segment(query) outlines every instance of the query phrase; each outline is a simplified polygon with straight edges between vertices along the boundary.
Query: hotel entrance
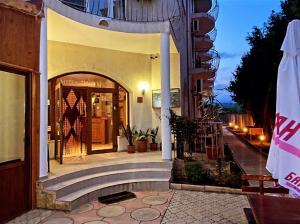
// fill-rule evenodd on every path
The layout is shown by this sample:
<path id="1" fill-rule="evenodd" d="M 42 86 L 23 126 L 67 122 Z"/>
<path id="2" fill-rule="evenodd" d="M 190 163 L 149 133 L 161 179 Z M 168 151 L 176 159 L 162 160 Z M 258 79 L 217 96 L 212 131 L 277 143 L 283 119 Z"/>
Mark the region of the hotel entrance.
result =
<path id="1" fill-rule="evenodd" d="M 85 156 L 98 153 L 113 152 L 117 151 L 117 137 L 122 124 L 126 125 L 128 121 L 128 93 L 124 88 L 114 81 L 105 77 L 99 75 L 88 73 L 82 73 L 78 74 L 71 74 L 63 75 L 49 81 L 49 94 L 50 98 L 49 111 L 49 138 L 54 149 L 50 150 L 50 158 L 53 157 L 62 164 L 65 158 Z"/>

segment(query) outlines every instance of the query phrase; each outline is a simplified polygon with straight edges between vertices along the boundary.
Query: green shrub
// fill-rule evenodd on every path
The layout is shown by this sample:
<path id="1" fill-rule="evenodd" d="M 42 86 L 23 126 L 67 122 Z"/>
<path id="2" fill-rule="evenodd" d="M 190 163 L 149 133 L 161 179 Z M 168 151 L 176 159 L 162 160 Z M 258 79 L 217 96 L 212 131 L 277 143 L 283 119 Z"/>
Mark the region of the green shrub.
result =
<path id="1" fill-rule="evenodd" d="M 189 183 L 196 184 L 206 184 L 208 181 L 209 183 L 209 175 L 207 170 L 203 169 L 202 165 L 198 162 L 187 162 L 185 166 L 186 173 Z"/>

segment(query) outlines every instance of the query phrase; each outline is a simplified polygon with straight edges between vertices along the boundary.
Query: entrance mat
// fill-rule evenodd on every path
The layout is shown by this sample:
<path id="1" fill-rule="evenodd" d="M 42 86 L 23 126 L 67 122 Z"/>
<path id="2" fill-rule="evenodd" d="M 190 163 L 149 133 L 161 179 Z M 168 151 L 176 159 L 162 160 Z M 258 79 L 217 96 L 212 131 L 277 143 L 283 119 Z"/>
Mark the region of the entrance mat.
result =
<path id="1" fill-rule="evenodd" d="M 121 192 L 105 196 L 99 197 L 98 200 L 101 203 L 106 204 L 110 204 L 119 202 L 127 200 L 136 198 L 136 195 L 134 193 L 126 191 L 122 192 Z"/>

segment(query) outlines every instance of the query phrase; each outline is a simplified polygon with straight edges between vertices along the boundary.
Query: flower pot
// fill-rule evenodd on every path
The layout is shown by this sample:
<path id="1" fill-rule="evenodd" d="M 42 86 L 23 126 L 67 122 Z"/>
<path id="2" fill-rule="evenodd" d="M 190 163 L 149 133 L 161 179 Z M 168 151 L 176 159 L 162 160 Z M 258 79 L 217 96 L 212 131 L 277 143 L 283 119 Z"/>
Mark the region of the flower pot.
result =
<path id="1" fill-rule="evenodd" d="M 158 151 L 158 144 L 156 143 L 151 143 L 150 146 L 150 150 L 153 151 Z"/>
<path id="2" fill-rule="evenodd" d="M 135 153 L 135 146 L 134 145 L 132 146 L 128 145 L 128 153 Z"/>
<path id="3" fill-rule="evenodd" d="M 147 150 L 147 141 L 137 141 L 137 144 L 138 152 L 146 152 Z"/>

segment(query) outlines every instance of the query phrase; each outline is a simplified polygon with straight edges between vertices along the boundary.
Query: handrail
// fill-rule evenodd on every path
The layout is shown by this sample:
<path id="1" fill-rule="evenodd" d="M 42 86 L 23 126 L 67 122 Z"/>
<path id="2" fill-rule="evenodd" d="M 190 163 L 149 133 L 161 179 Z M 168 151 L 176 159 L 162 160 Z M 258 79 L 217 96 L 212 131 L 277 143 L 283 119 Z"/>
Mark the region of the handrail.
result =
<path id="1" fill-rule="evenodd" d="M 205 15 L 205 14 L 213 18 L 215 22 L 217 20 L 219 12 L 219 4 L 217 0 L 210 0 L 212 1 L 212 5 L 209 11 L 205 12 L 203 11 L 198 11 L 198 10 L 194 8 L 194 13 L 197 13 L 195 14 L 199 13 Z M 193 0 L 196 1 L 197 1 L 197 0 Z M 201 0 L 198 0 L 199 1 Z"/>
<path id="2" fill-rule="evenodd" d="M 89 14 L 96 15 L 102 17 L 125 21 L 138 22 L 161 22 L 170 20 L 181 16 L 182 8 L 180 1 L 168 0 L 158 0 L 154 1 L 148 0 L 58 0 L 61 2 L 75 9 Z"/>
<path id="3" fill-rule="evenodd" d="M 216 72 L 218 70 L 220 62 L 220 56 L 218 52 L 216 50 L 212 49 L 208 51 L 194 51 L 193 54 L 193 68 L 195 69 L 199 69 L 201 68 L 205 70 L 210 71 Z"/>
<path id="4" fill-rule="evenodd" d="M 215 27 L 214 29 L 210 31 L 210 32 L 203 35 L 198 35 L 195 33 L 194 35 L 196 39 L 199 38 L 205 38 L 210 39 L 210 41 L 214 42 L 216 38 L 217 34 L 217 30 Z"/>

